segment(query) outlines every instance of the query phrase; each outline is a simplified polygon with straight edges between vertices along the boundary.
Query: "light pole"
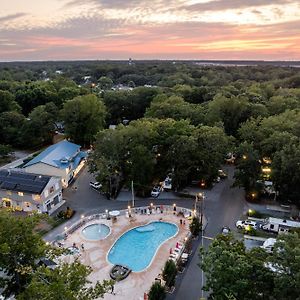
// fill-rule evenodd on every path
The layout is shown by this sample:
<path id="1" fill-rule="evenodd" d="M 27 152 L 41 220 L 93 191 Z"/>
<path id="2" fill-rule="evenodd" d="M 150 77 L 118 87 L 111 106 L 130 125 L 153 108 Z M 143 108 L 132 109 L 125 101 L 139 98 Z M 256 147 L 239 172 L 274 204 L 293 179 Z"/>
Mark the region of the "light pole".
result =
<path id="1" fill-rule="evenodd" d="M 195 204 L 195 208 L 196 214 L 199 218 L 200 215 L 200 223 L 202 229 L 203 217 L 203 208 L 204 200 L 205 198 L 204 193 L 198 193 L 197 195 L 196 193 Z"/>
<path id="2" fill-rule="evenodd" d="M 136 206 L 135 205 L 134 192 L 134 190 L 133 181 L 131 181 L 131 185 L 132 199 L 132 207 Z"/>

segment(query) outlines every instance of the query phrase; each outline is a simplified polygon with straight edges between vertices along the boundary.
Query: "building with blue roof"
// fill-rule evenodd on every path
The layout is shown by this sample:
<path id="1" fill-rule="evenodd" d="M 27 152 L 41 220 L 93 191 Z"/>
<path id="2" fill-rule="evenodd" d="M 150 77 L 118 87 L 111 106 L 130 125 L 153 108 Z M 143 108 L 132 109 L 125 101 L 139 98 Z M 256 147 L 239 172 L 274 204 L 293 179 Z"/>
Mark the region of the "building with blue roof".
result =
<path id="1" fill-rule="evenodd" d="M 80 145 L 77 145 L 66 140 L 63 140 L 56 144 L 52 145 L 24 165 L 25 171 L 30 173 L 34 173 L 46 175 L 51 176 L 56 176 L 61 177 L 62 185 L 65 189 L 78 173 L 84 165 L 87 156 L 86 152 L 80 150 Z"/>

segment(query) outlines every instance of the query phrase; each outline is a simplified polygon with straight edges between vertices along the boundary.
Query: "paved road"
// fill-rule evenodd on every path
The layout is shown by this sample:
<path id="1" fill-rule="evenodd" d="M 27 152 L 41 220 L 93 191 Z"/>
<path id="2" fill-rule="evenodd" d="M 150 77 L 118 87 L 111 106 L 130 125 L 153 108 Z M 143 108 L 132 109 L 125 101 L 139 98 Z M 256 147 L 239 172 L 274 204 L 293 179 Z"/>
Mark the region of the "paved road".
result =
<path id="1" fill-rule="evenodd" d="M 233 181 L 233 173 L 234 171 L 232 167 L 225 167 L 230 176 L 225 180 L 217 184 L 210 190 L 205 192 L 206 197 L 205 204 L 205 213 L 208 223 L 203 236 L 213 237 L 218 234 L 223 226 L 228 226 L 231 228 L 235 228 L 235 222 L 248 208 L 246 201 L 244 199 L 244 193 L 242 189 L 235 188 L 231 188 Z M 210 243 L 210 240 L 205 238 L 203 239 L 199 238 L 199 240 L 195 243 L 194 248 L 193 255 L 188 266 L 182 276 L 179 276 L 176 290 L 173 295 L 168 295 L 167 300 L 175 299 L 176 300 L 186 299 L 191 300 L 198 300 L 203 296 L 207 296 L 201 291 L 202 284 L 202 280 L 205 281 L 205 278 L 202 279 L 202 272 L 198 265 L 200 261 L 198 254 L 202 242 L 206 249 Z"/>

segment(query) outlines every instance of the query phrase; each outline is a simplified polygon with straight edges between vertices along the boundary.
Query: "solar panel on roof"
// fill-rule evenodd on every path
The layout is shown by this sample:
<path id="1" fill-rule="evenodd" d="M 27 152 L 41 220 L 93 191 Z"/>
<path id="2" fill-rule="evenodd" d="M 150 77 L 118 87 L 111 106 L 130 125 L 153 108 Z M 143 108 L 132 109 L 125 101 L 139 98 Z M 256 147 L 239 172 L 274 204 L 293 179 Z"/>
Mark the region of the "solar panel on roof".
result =
<path id="1" fill-rule="evenodd" d="M 18 185 L 17 188 L 19 190 L 21 190 L 25 192 L 34 193 L 40 193 L 42 189 L 42 187 L 35 186 L 23 185 Z"/>
<path id="2" fill-rule="evenodd" d="M 16 183 L 7 182 L 3 182 L 1 186 L 1 188 L 6 189 L 14 190 L 16 186 Z"/>

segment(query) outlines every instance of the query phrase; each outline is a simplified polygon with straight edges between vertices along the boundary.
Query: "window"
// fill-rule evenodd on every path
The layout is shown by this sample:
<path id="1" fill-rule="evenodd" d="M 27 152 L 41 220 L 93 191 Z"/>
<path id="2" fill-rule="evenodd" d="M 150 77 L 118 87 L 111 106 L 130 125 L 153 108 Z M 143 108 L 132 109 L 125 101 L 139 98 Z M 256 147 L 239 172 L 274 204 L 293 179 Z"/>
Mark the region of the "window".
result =
<path id="1" fill-rule="evenodd" d="M 59 203 L 59 198 L 57 195 L 53 200 L 53 205 L 55 205 Z"/>
<path id="2" fill-rule="evenodd" d="M 24 196 L 24 193 L 22 192 L 18 192 L 19 197 L 20 196 Z"/>
<path id="3" fill-rule="evenodd" d="M 33 200 L 38 201 L 42 200 L 41 199 L 40 195 L 33 195 Z"/>

